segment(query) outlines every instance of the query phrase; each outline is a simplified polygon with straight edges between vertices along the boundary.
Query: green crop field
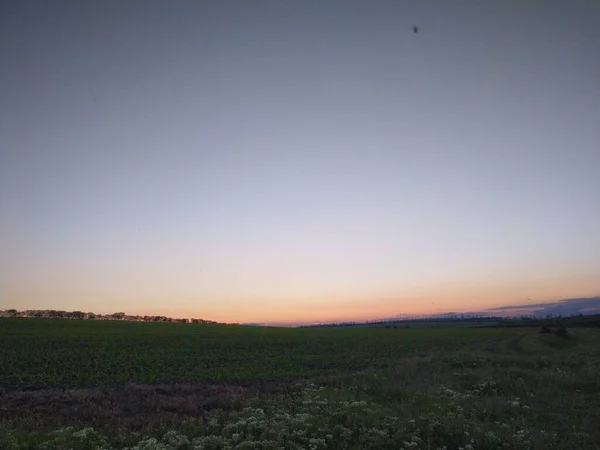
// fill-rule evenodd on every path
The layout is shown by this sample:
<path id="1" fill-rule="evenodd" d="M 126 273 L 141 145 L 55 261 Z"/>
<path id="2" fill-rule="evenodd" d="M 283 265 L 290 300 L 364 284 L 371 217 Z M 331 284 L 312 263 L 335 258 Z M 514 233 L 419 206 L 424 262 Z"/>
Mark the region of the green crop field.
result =
<path id="1" fill-rule="evenodd" d="M 372 448 L 397 449 L 600 449 L 600 330 L 592 328 L 569 329 L 566 336 L 539 332 L 539 328 L 468 328 L 412 329 L 375 327 L 295 329 L 198 324 L 148 323 L 39 319 L 0 319 L 0 449 L 161 449 L 361 449 Z"/>
<path id="2" fill-rule="evenodd" d="M 507 334 L 505 330 L 492 329 L 478 330 L 385 330 L 380 328 L 304 329 L 158 323 L 140 323 L 34 319 L 0 321 L 1 352 L 5 362 L 0 369 L 0 386 L 8 388 L 77 387 L 133 381 L 141 383 L 182 382 L 209 380 L 225 381 L 286 380 L 330 373 L 340 373 L 384 366 L 402 356 L 408 356 L 416 351 L 455 349 L 478 340 L 486 341 Z"/>

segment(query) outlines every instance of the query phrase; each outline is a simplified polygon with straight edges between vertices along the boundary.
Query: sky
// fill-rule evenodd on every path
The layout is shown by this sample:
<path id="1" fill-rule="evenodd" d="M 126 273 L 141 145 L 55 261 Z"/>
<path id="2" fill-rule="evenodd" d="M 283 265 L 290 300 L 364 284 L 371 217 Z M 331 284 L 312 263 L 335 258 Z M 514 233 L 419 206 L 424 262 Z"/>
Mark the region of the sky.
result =
<path id="1" fill-rule="evenodd" d="M 589 1 L 264 1 L 89 1 L 81 2 L 9 0 L 0 3 L 0 309 L 52 309 L 175 315 L 231 322 L 298 322 L 368 319 L 395 315 L 469 311 L 600 294 L 600 3 Z"/>

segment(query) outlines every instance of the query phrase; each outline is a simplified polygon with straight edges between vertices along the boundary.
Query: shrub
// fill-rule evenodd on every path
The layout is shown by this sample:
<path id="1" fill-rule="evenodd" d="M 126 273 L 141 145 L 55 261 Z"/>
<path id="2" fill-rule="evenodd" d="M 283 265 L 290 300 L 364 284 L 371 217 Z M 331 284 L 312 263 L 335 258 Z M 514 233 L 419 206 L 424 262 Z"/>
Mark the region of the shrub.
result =
<path id="1" fill-rule="evenodd" d="M 549 333 L 551 333 L 551 331 L 549 327 L 544 325 L 544 326 L 541 327 L 540 333 L 544 334 Z"/>
<path id="2" fill-rule="evenodd" d="M 556 336 L 562 337 L 566 337 L 568 333 L 566 327 L 562 326 L 555 332 Z"/>

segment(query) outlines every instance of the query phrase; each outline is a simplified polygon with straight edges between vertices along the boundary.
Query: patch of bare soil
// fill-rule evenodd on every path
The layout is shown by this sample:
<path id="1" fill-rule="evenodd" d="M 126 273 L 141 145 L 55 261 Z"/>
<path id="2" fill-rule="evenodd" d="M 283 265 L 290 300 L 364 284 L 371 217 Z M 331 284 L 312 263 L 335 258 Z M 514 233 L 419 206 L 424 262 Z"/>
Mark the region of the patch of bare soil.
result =
<path id="1" fill-rule="evenodd" d="M 216 409 L 228 410 L 244 395 L 261 395 L 273 392 L 294 389 L 292 383 L 279 382 L 254 384 L 248 383 L 244 385 L 199 383 L 193 384 L 182 384 L 145 385 L 130 383 L 121 387 L 76 389 L 51 389 L 0 393 L 0 421 L 17 421 L 25 428 L 53 428 L 70 426 L 77 427 L 91 426 L 95 428 L 125 428 L 131 430 L 138 430 L 176 423 L 193 418 L 205 420 L 208 413 Z"/>

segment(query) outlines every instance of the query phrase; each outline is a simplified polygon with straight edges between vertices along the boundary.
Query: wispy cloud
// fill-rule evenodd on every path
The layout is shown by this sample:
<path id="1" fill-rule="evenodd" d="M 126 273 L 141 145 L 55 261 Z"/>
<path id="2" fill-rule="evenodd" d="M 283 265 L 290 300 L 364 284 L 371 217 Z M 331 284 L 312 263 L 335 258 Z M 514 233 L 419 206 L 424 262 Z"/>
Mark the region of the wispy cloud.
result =
<path id="1" fill-rule="evenodd" d="M 553 305 L 559 302 L 552 303 L 542 303 L 530 304 L 514 305 L 502 306 L 488 309 L 487 311 L 506 311 L 526 309 L 540 308 L 544 308 L 549 305 Z"/>
<path id="2" fill-rule="evenodd" d="M 453 317 L 461 315 L 465 317 L 491 317 L 495 316 L 504 317 L 509 317 L 525 315 L 542 317 L 550 315 L 556 316 L 560 315 L 564 316 L 582 314 L 600 314 L 600 296 L 591 297 L 564 299 L 553 302 L 500 306 L 479 311 L 457 312 L 447 312 L 429 315 L 425 314 L 416 315 L 406 314 L 401 314 L 388 318 L 382 320 L 421 318 L 432 316 L 439 317 Z"/>
<path id="3" fill-rule="evenodd" d="M 557 315 L 592 314 L 600 313 L 600 296 L 592 297 L 565 299 L 554 302 L 546 303 L 538 303 L 515 305 L 502 306 L 488 309 L 481 312 L 475 312 L 463 313 L 466 315 L 473 315 L 492 316 L 497 315 L 501 316 L 530 315 L 538 316 Z"/>

